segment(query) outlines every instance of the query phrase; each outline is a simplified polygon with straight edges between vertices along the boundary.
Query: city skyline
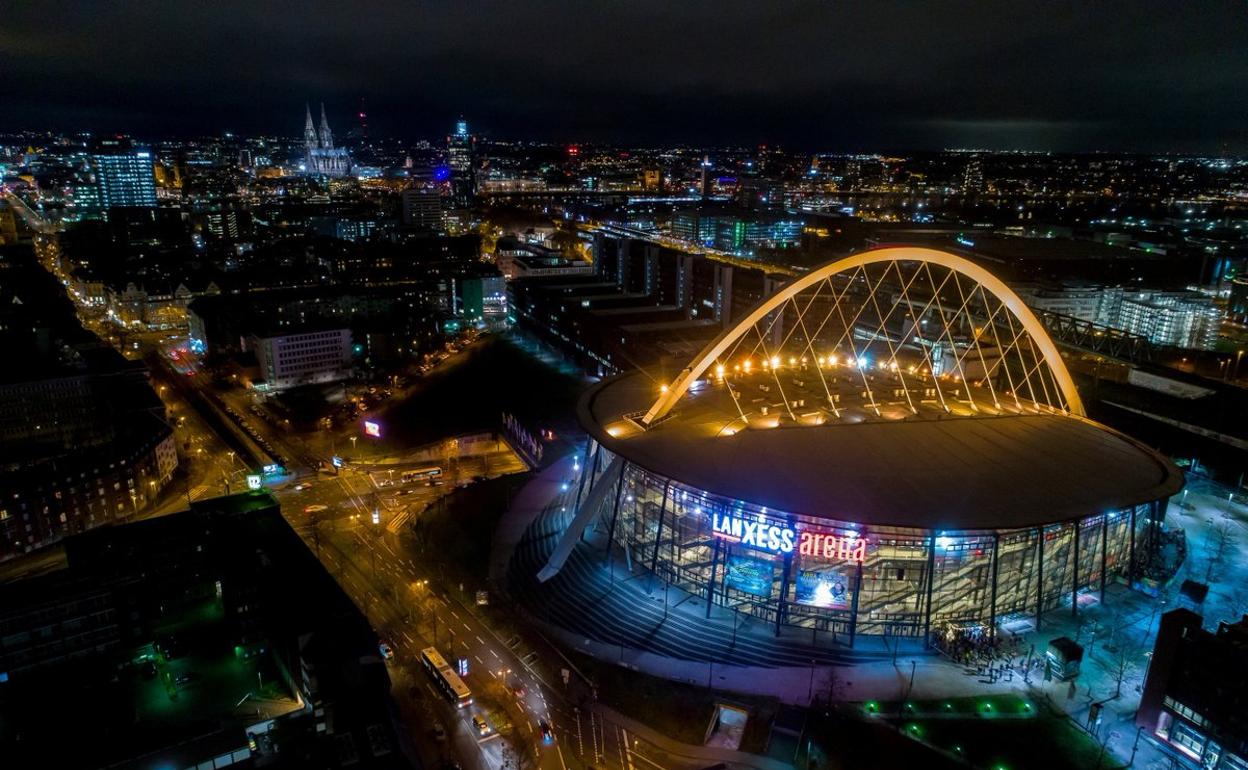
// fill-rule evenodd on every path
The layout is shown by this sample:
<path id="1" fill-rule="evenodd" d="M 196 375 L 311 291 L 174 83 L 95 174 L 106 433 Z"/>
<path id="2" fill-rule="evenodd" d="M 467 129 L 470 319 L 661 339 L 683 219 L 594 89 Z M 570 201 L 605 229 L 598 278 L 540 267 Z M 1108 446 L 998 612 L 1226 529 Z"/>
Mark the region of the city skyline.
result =
<path id="1" fill-rule="evenodd" d="M 1248 147 L 1243 4 L 1059 3 L 610 2 L 92 3 L 30 0 L 0 24 L 0 399 L 0 754 L 9 768 L 308 768 L 375 770 L 826 770 L 869 768 L 1248 770 Z"/>
<path id="2" fill-rule="evenodd" d="M 1021 10 L 980 3 L 918 8 L 839 8 L 809 4 L 783 9 L 697 4 L 675 8 L 641 4 L 595 8 L 478 4 L 462 9 L 385 5 L 365 15 L 335 4 L 313 3 L 288 12 L 243 5 L 201 9 L 27 5 L 15 10 L 0 37 L 0 64 L 9 75 L 7 115 L 0 128 L 189 135 L 230 131 L 297 136 L 289 115 L 306 101 L 323 102 L 340 123 L 365 103 L 371 132 L 376 136 L 437 137 L 462 113 L 486 136 L 628 144 L 775 144 L 827 151 L 966 148 L 1009 150 L 1243 153 L 1248 146 L 1245 97 L 1235 86 L 1248 72 L 1248 46 L 1240 45 L 1243 9 L 1203 7 L 1157 24 L 1163 5 L 1137 2 Z"/>

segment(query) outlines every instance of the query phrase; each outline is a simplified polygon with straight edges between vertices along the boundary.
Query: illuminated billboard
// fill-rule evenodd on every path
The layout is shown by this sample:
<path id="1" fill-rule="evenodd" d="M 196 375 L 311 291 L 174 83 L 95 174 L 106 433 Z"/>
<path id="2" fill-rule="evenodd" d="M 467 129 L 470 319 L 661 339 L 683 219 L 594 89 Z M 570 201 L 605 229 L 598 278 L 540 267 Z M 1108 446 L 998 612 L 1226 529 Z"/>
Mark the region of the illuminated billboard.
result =
<path id="1" fill-rule="evenodd" d="M 380 423 L 373 421 L 367 420 L 363 422 L 366 435 L 379 438 L 381 437 L 381 432 Z"/>
<path id="2" fill-rule="evenodd" d="M 757 596 L 766 597 L 771 595 L 774 573 L 772 561 L 736 555 L 727 558 L 724 579 L 725 586 Z"/>
<path id="3" fill-rule="evenodd" d="M 799 570 L 796 582 L 796 603 L 821 608 L 848 609 L 850 605 L 850 579 L 838 570 L 831 568 Z"/>

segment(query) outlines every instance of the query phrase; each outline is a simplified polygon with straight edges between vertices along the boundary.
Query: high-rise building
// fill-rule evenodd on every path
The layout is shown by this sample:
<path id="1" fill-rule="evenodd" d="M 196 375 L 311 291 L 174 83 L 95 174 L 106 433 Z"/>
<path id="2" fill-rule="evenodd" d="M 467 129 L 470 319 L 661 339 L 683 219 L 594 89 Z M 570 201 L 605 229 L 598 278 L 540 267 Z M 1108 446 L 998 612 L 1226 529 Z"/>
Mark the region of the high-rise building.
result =
<path id="1" fill-rule="evenodd" d="M 967 193 L 982 192 L 984 187 L 982 165 L 982 159 L 977 155 L 972 155 L 965 166 L 963 176 L 963 192 Z"/>
<path id="2" fill-rule="evenodd" d="M 404 225 L 424 230 L 438 231 L 443 229 L 443 217 L 441 197 L 437 192 L 419 189 L 408 189 L 401 192 L 402 210 L 402 220 Z"/>
<path id="3" fill-rule="evenodd" d="M 99 192 L 100 205 L 105 209 L 117 207 L 157 207 L 153 159 L 150 151 L 134 148 L 127 139 L 108 139 L 100 142 L 92 156 L 92 164 L 95 169 Z"/>
<path id="4" fill-rule="evenodd" d="M 447 140 L 448 164 L 450 168 L 453 204 L 455 208 L 468 208 L 472 205 L 476 192 L 474 153 L 474 137 L 469 133 L 467 122 L 461 118 L 456 124 L 455 131 Z"/>
<path id="5" fill-rule="evenodd" d="M 710 173 L 711 163 L 708 155 L 703 158 L 700 169 L 700 194 L 703 199 L 709 198 L 711 193 L 711 182 Z"/>

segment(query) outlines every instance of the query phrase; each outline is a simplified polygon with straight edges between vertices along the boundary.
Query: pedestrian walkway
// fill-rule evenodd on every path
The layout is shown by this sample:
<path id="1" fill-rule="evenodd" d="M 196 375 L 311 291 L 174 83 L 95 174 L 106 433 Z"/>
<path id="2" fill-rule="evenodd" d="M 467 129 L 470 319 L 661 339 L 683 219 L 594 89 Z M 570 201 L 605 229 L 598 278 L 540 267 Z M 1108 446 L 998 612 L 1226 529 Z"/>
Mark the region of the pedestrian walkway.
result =
<path id="1" fill-rule="evenodd" d="M 793 765 L 774 758 L 731 749 L 709 746 L 701 746 L 681 743 L 635 720 L 621 714 L 599 703 L 595 708 L 609 720 L 673 757 L 700 761 L 708 765 L 722 763 L 759 770 L 793 770 Z"/>

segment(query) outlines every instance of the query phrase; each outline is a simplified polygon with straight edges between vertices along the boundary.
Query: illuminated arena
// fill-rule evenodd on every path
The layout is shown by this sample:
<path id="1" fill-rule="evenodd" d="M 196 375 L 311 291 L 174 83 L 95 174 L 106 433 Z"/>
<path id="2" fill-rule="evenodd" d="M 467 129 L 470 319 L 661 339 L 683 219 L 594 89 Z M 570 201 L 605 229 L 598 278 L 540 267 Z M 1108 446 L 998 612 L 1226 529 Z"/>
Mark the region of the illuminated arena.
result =
<path id="1" fill-rule="evenodd" d="M 1037 620 L 1043 612 L 1102 597 L 1107 580 L 1133 580 L 1182 475 L 1169 461 L 1133 440 L 1088 419 L 1063 359 L 1035 317 L 1009 288 L 976 263 L 944 252 L 909 247 L 872 250 L 823 266 L 790 283 L 716 338 L 677 376 L 663 383 L 640 371 L 597 383 L 581 401 L 578 417 L 591 438 L 570 491 L 570 518 L 537 579 L 550 580 L 590 529 L 604 533 L 613 559 L 691 594 L 781 628 L 809 628 L 851 645 L 862 634 L 939 640 L 944 635 L 988 632 L 1013 619 Z"/>

